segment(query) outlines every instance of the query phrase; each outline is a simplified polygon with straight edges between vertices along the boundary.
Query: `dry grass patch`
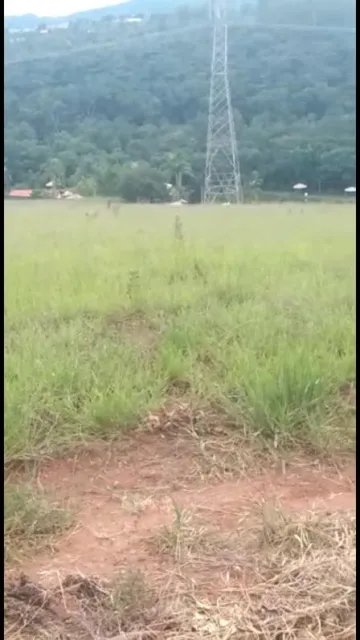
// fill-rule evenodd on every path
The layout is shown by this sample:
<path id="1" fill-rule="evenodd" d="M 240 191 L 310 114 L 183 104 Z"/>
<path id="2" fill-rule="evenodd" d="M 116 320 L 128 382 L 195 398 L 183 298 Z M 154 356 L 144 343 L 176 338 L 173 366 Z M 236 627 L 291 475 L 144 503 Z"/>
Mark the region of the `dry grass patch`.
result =
<path id="1" fill-rule="evenodd" d="M 166 402 L 155 411 L 147 414 L 142 422 L 142 428 L 152 433 L 170 437 L 184 435 L 191 446 L 195 468 L 193 473 L 198 477 L 220 479 L 225 477 L 244 476 L 251 470 L 252 475 L 258 471 L 272 467 L 278 456 L 274 456 L 273 447 L 257 433 L 248 433 L 226 409 L 217 403 L 206 402 L 199 398 L 183 396 L 182 400 L 174 399 Z"/>
<path id="2" fill-rule="evenodd" d="M 286 640 L 355 640 L 355 517 L 352 513 L 312 515 L 298 521 L 270 508 L 264 511 L 262 523 L 237 532 L 238 555 L 234 546 L 229 552 L 233 554 L 233 563 L 242 562 L 242 570 L 247 569 L 250 580 L 222 579 L 206 548 L 203 554 L 204 531 L 199 531 L 184 514 L 174 536 L 167 536 L 165 546 L 179 558 L 183 549 L 192 551 L 196 573 L 189 582 L 174 572 L 171 579 L 164 573 L 151 582 L 140 572 L 130 570 L 120 574 L 111 584 L 79 576 L 68 577 L 53 589 L 45 589 L 33 584 L 23 576 L 15 583 L 7 584 L 5 591 L 5 626 L 7 638 L 23 640 L 38 638 L 93 640 Z M 211 572 L 207 596 L 199 592 L 197 576 L 203 569 Z"/>
<path id="3" fill-rule="evenodd" d="M 262 515 L 262 524 L 260 534 L 260 540 L 264 548 L 273 554 L 277 551 L 290 557 L 297 557 L 321 550 L 330 549 L 334 552 L 355 547 L 355 515 L 351 513 L 329 513 L 321 514 L 310 512 L 302 519 L 297 520 L 283 509 L 281 505 L 264 505 Z"/>
<path id="4" fill-rule="evenodd" d="M 355 636 L 355 515 L 351 513 L 312 515 L 304 519 L 296 520 L 285 514 L 281 508 L 264 508 L 262 524 L 251 531 L 243 532 L 245 537 L 256 538 L 258 551 L 253 547 L 247 555 L 243 553 L 233 561 L 243 567 L 245 562 L 251 569 L 252 578 L 244 584 L 231 582 L 223 588 L 223 594 L 216 604 L 212 602 L 197 602 L 194 616 L 196 633 L 193 637 L 220 640 L 275 640 L 313 640 L 317 639 L 354 640 Z"/>
<path id="5" fill-rule="evenodd" d="M 46 640 L 50 638 L 55 640 L 154 640 L 167 637 L 178 624 L 177 614 L 169 609 L 167 600 L 148 583 L 142 573 L 129 571 L 122 574 L 112 583 L 97 580 L 79 575 L 69 575 L 54 588 L 46 589 L 32 582 L 22 574 L 19 579 L 6 585 L 5 590 L 5 637 L 9 640 Z"/>

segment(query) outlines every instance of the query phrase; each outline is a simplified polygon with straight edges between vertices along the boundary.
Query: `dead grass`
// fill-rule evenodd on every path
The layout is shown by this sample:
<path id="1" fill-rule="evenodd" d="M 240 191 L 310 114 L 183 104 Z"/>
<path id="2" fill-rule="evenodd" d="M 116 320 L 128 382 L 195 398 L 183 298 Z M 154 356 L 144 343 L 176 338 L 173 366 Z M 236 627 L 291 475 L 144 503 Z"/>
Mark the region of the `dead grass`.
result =
<path id="1" fill-rule="evenodd" d="M 149 585 L 141 573 L 130 571 L 119 576 L 112 584 L 78 575 L 69 575 L 54 588 L 47 590 L 32 582 L 22 574 L 18 580 L 7 584 L 5 590 L 5 637 L 12 640 L 34 638 L 44 640 L 50 637 L 54 640 L 72 639 L 81 640 L 138 640 L 165 637 L 165 632 L 174 626 L 176 615 L 167 609 L 167 601 Z"/>
<path id="2" fill-rule="evenodd" d="M 312 514 L 300 520 L 292 518 L 281 509 L 270 507 L 263 510 L 262 524 L 239 534 L 253 539 L 247 555 L 244 549 L 233 556 L 233 563 L 239 565 L 243 572 L 247 564 L 247 579 L 236 583 L 227 576 L 223 578 L 222 594 L 215 603 L 210 598 L 207 602 L 195 600 L 196 609 L 193 613 L 194 638 L 254 640 L 308 640 L 313 639 L 354 640 L 355 633 L 355 515 L 351 513 L 333 514 Z M 257 550 L 252 544 L 257 541 Z"/>
<path id="3" fill-rule="evenodd" d="M 294 639 L 329 638 L 349 640 L 355 638 L 355 517 L 354 513 L 322 514 L 311 513 L 299 520 L 294 519 L 281 508 L 270 506 L 263 509 L 263 520 L 258 539 L 263 553 L 257 558 L 256 570 L 257 578 L 249 589 L 241 591 L 241 604 L 233 612 L 242 625 L 251 630 L 253 634 L 243 636 L 264 640 L 278 638 Z"/>
<path id="4" fill-rule="evenodd" d="M 355 546 L 355 516 L 350 514 L 320 514 L 309 512 L 305 518 L 296 520 L 279 505 L 264 505 L 262 514 L 261 539 L 264 547 L 271 551 L 273 555 L 277 549 L 282 554 L 286 553 L 290 557 L 300 557 L 305 553 L 328 549 L 341 551 L 349 546 Z"/>
<path id="5" fill-rule="evenodd" d="M 281 507 L 269 506 L 263 509 L 261 523 L 242 523 L 242 529 L 237 532 L 238 548 L 228 547 L 234 565 L 240 563 L 249 576 L 247 580 L 217 574 L 209 555 L 209 546 L 203 548 L 204 534 L 184 513 L 176 514 L 175 527 L 164 540 L 164 550 L 171 550 L 179 562 L 184 559 L 182 549 L 191 550 L 196 570 L 191 580 L 186 581 L 181 573 L 181 563 L 170 579 L 166 573 L 150 580 L 141 572 L 129 570 L 121 574 L 110 584 L 81 576 L 69 576 L 54 588 L 46 590 L 32 583 L 23 576 L 16 582 L 5 584 L 5 623 L 6 637 L 12 640 L 46 639 L 115 640 L 284 640 L 355 640 L 355 515 L 347 512 L 335 515 L 311 513 L 307 518 L 295 519 L 285 514 Z M 221 587 L 219 595 L 214 598 L 215 589 L 205 597 L 198 589 L 197 576 L 210 569 L 214 586 Z"/>
<path id="6" fill-rule="evenodd" d="M 158 434 L 163 437 L 169 437 L 183 435 L 191 447 L 195 468 L 194 473 L 198 478 L 215 479 L 223 479 L 227 477 L 244 476 L 251 470 L 253 476 L 258 471 L 271 467 L 279 456 L 270 443 L 258 433 L 250 433 L 218 403 L 214 403 L 195 398 L 190 395 L 183 395 L 181 400 L 173 398 L 162 404 L 157 410 L 147 414 L 142 422 L 142 428 L 151 433 Z"/>

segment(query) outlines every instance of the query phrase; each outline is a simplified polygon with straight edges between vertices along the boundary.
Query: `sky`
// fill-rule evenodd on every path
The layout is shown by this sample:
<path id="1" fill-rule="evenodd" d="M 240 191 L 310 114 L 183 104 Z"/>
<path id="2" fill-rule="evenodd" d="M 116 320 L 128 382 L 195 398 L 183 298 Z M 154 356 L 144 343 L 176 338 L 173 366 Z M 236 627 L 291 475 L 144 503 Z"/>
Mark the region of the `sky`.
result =
<path id="1" fill-rule="evenodd" d="M 31 13 L 41 16 L 48 16 L 52 17 L 56 16 L 67 15 L 80 11 L 97 8 L 104 6 L 120 4 L 123 0 L 54 0 L 50 3 L 46 0 L 5 0 L 4 5 L 4 16 L 15 15 L 19 15 Z"/>

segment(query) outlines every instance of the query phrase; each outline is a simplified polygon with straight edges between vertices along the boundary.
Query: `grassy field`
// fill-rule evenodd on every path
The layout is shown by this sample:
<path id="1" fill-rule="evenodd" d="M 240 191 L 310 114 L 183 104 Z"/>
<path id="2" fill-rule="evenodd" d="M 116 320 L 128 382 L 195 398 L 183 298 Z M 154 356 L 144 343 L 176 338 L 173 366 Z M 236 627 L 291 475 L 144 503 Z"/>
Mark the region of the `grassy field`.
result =
<path id="1" fill-rule="evenodd" d="M 190 207 L 180 210 L 165 206 L 123 206 L 115 217 L 102 202 L 6 202 L 5 211 L 5 460 L 50 453 L 92 438 L 113 435 L 132 425 L 174 393 L 220 404 L 244 432 L 256 432 L 280 443 L 292 439 L 326 447 L 339 444 L 347 445 L 352 432 L 353 408 L 346 395 L 355 378 L 355 211 L 353 205 L 246 205 L 243 209 Z"/>
<path id="2" fill-rule="evenodd" d="M 80 640 L 270 640 L 355 639 L 355 465 L 355 210 L 353 205 L 305 204 L 247 205 L 240 209 L 219 207 L 121 206 L 118 212 L 107 208 L 106 202 L 5 202 L 5 558 L 5 635 L 8 640 L 60 640 L 65 637 Z"/>

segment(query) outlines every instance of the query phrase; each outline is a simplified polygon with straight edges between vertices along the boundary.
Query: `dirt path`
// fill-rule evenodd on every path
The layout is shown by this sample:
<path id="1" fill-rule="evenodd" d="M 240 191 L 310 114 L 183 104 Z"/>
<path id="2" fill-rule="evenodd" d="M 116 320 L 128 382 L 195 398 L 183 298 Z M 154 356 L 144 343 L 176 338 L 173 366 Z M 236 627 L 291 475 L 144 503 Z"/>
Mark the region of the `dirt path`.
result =
<path id="1" fill-rule="evenodd" d="M 287 509 L 299 515 L 311 510 L 332 512 L 355 509 L 355 462 L 350 461 L 338 467 L 334 464 L 325 466 L 316 461 L 289 459 L 286 464 L 264 471 L 261 465 L 250 475 L 238 474 L 235 469 L 223 477 L 202 473 L 202 462 L 197 441 L 188 437 L 175 437 L 141 433 L 107 451 L 101 448 L 64 460 L 48 462 L 39 471 L 35 482 L 69 508 L 75 517 L 75 526 L 57 541 L 51 552 L 42 553 L 26 561 L 21 569 L 32 578 L 50 583 L 61 575 L 79 572 L 83 574 L 109 577 L 128 566 L 146 568 L 157 573 L 163 571 L 168 561 L 161 553 L 154 555 L 152 542 L 160 536 L 165 526 L 170 527 L 176 518 L 176 512 L 191 514 L 211 531 L 220 533 L 236 531 L 239 523 L 246 518 L 255 518 L 261 504 L 278 501 Z"/>
<path id="2" fill-rule="evenodd" d="M 48 461 L 40 466 L 32 482 L 54 501 L 70 510 L 74 521 L 72 528 L 53 541 L 51 548 L 21 559 L 21 566 L 7 567 L 5 581 L 5 637 L 10 640 L 117 640 L 263 640 L 276 637 L 282 640 L 301 640 L 313 638 L 355 640 L 355 460 L 322 463 L 292 454 L 284 460 L 247 447 L 223 433 L 198 435 L 192 429 L 172 430 L 141 431 L 108 447 L 100 446 L 66 459 Z"/>

